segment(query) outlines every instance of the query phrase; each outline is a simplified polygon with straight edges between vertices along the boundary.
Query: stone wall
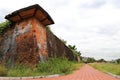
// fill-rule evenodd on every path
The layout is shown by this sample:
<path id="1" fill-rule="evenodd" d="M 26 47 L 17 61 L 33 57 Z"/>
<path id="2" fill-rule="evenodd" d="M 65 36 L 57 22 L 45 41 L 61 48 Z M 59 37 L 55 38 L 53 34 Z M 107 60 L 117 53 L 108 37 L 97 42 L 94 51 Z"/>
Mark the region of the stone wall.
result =
<path id="1" fill-rule="evenodd" d="M 58 57 L 65 57 L 69 59 L 69 60 L 73 60 L 74 58 L 72 51 L 58 38 L 51 32 L 48 30 L 47 31 L 47 39 L 48 49 L 48 53 L 49 57 L 57 56 Z"/>
<path id="2" fill-rule="evenodd" d="M 10 49 L 10 45 L 11 45 L 11 39 L 12 39 L 12 35 L 14 31 L 14 26 L 10 26 L 11 27 L 6 30 L 6 32 L 3 35 L 0 35 L 0 63 L 4 62 L 4 61 L 6 57 L 5 57 L 5 55 L 9 50 Z M 9 27 L 9 26 L 8 26 Z"/>
<path id="3" fill-rule="evenodd" d="M 18 52 L 13 56 L 15 56 L 15 60 L 14 58 L 16 64 L 24 63 L 26 65 L 30 64 L 30 63 L 35 65 L 36 64 L 39 62 L 39 53 L 36 39 L 35 39 L 33 34 L 31 33 L 26 33 L 23 35 L 21 35 L 16 38 L 16 43 L 17 41 L 16 45 L 17 44 L 16 48 L 16 52 Z"/>

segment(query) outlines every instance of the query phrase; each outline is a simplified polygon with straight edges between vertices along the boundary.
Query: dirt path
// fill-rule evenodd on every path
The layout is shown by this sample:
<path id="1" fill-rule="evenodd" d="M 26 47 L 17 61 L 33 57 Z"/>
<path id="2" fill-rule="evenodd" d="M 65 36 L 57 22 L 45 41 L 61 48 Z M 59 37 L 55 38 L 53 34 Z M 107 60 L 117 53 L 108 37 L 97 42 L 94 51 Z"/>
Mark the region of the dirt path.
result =
<path id="1" fill-rule="evenodd" d="M 76 71 L 72 74 L 58 77 L 53 78 L 49 78 L 37 79 L 31 79 L 34 80 L 120 80 L 120 79 L 115 78 L 109 75 L 99 71 L 86 64 L 86 65 L 81 68 L 81 69 Z"/>

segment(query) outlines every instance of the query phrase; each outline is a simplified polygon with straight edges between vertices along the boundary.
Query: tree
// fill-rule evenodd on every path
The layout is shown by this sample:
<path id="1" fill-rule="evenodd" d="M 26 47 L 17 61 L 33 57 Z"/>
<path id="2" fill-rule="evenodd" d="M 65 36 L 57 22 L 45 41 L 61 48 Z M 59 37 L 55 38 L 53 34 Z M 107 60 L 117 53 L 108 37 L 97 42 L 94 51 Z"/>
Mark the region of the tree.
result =
<path id="1" fill-rule="evenodd" d="M 100 59 L 96 62 L 106 62 L 104 59 Z"/>
<path id="2" fill-rule="evenodd" d="M 81 56 L 81 52 L 77 50 L 76 46 L 75 45 L 71 46 L 73 45 L 68 45 L 68 48 L 72 50 L 73 54 L 75 59 L 78 59 L 76 58 Z"/>
<path id="3" fill-rule="evenodd" d="M 90 56 L 87 60 L 88 63 L 92 63 L 96 61 L 94 58 L 90 58 Z"/>
<path id="4" fill-rule="evenodd" d="M 120 58 L 115 61 L 119 64 L 120 64 Z"/>

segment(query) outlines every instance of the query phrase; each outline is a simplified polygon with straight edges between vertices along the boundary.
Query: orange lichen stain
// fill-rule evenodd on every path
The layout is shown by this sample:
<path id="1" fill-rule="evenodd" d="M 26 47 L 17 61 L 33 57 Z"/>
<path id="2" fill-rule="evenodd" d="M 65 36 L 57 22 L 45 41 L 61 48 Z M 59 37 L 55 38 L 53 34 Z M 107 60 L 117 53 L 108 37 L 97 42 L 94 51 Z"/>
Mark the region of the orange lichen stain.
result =
<path id="1" fill-rule="evenodd" d="M 39 21 L 36 20 L 38 19 L 32 18 L 31 25 L 32 23 L 32 27 L 30 31 L 30 32 L 34 34 L 35 37 L 33 38 L 36 38 L 37 42 L 40 43 L 41 47 L 42 48 L 38 51 L 43 55 L 47 55 L 48 54 L 46 50 L 48 49 L 44 47 L 46 46 L 44 46 L 46 41 L 47 41 L 46 36 L 46 29 L 42 24 L 41 25 Z"/>

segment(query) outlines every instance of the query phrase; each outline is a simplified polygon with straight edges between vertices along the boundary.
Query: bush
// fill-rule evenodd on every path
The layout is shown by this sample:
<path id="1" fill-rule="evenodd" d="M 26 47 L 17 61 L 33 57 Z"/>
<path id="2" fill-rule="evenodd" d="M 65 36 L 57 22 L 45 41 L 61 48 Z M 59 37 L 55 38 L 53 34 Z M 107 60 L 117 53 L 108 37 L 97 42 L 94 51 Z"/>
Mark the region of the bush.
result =
<path id="1" fill-rule="evenodd" d="M 4 65 L 0 65 L 0 76 L 6 76 L 7 74 L 7 69 Z"/>
<path id="2" fill-rule="evenodd" d="M 73 65 L 72 67 L 73 64 L 65 58 L 51 58 L 45 63 L 40 63 L 37 67 L 39 72 L 43 73 L 56 74 L 62 74 L 62 73 L 66 74 L 71 72 L 72 70 Z"/>
<path id="3" fill-rule="evenodd" d="M 120 59 L 117 59 L 116 61 L 119 65 L 120 63 Z"/>
<path id="4" fill-rule="evenodd" d="M 12 22 L 6 21 L 1 23 L 0 24 L 0 34 L 1 36 L 8 27 L 11 23 Z"/>

